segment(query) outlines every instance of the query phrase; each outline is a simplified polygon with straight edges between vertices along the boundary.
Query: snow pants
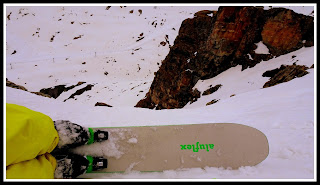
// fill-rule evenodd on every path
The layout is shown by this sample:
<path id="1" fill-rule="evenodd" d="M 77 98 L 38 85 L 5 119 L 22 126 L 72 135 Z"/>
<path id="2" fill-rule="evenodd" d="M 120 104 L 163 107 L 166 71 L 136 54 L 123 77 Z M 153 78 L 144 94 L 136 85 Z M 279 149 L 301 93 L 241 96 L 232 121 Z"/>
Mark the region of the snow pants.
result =
<path id="1" fill-rule="evenodd" d="M 53 179 L 57 163 L 55 158 L 50 153 L 57 145 L 59 141 L 58 133 L 54 126 L 53 120 L 49 117 L 39 112 L 34 111 L 22 106 L 7 103 L 6 106 L 6 179 Z"/>

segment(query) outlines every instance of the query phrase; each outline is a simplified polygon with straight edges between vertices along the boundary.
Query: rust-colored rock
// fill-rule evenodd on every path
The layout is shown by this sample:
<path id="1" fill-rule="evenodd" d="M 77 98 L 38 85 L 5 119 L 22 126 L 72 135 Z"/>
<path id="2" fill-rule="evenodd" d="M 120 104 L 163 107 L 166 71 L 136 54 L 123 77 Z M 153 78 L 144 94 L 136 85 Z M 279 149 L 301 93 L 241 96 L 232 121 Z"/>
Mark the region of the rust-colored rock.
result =
<path id="1" fill-rule="evenodd" d="M 182 108 L 187 102 L 197 99 L 198 95 L 192 88 L 197 81 L 194 77 L 193 73 L 189 68 L 189 61 L 196 56 L 196 53 L 201 45 L 204 45 L 211 30 L 212 20 L 212 16 L 199 16 L 192 19 L 187 19 L 183 21 L 177 37 L 174 42 L 174 44 L 170 49 L 170 51 L 157 72 L 155 73 L 155 77 L 150 89 L 145 98 L 141 100 L 137 103 L 136 107 L 152 108 L 161 109 Z"/>
<path id="2" fill-rule="evenodd" d="M 220 100 L 213 99 L 213 100 L 207 103 L 206 106 L 208 106 L 218 102 Z"/>
<path id="3" fill-rule="evenodd" d="M 247 7 L 220 7 L 213 25 L 212 30 L 205 44 L 197 57 L 195 58 L 192 69 L 197 72 L 198 77 L 201 79 L 206 79 L 211 78 L 230 68 L 239 64 L 244 64 L 248 61 L 246 54 L 253 50 L 255 45 L 261 38 L 259 34 L 262 27 L 261 22 L 264 23 L 263 8 Z"/>
<path id="4" fill-rule="evenodd" d="M 261 34 L 263 43 L 269 48 L 271 54 L 278 56 L 290 52 L 297 50 L 304 46 L 304 41 L 310 45 L 313 45 L 313 35 L 309 33 L 312 32 L 313 34 L 313 20 L 311 17 L 305 16 L 298 14 L 291 10 L 282 8 L 277 9 L 273 9 L 268 12 L 270 18 L 266 22 L 263 27 Z"/>

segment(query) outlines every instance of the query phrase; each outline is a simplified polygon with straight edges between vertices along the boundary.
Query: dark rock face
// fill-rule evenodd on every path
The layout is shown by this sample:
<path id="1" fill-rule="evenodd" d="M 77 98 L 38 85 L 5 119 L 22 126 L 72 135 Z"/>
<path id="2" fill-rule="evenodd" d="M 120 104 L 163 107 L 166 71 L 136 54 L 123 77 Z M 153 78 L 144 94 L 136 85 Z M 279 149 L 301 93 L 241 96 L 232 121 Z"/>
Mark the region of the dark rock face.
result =
<path id="1" fill-rule="evenodd" d="M 6 78 L 6 86 L 13 88 L 19 89 L 25 91 L 41 96 L 51 98 L 51 97 L 50 95 L 39 92 L 31 92 L 27 90 L 24 86 L 18 85 L 10 81 Z"/>
<path id="2" fill-rule="evenodd" d="M 28 91 L 26 88 L 20 85 L 18 85 L 10 81 L 6 78 L 6 86 L 18 89 L 25 91 Z"/>
<path id="3" fill-rule="evenodd" d="M 48 88 L 44 88 L 40 90 L 40 93 L 46 94 L 56 99 L 56 98 L 60 96 L 60 94 L 74 88 L 75 87 L 81 85 L 86 82 L 79 82 L 75 85 L 73 85 L 69 87 L 66 87 L 66 85 L 59 85 L 52 87 Z"/>
<path id="4" fill-rule="evenodd" d="M 47 94 L 54 98 L 56 98 L 62 93 L 65 91 L 65 85 L 60 85 L 50 88 L 45 88 L 40 90 L 41 93 Z"/>
<path id="5" fill-rule="evenodd" d="M 309 69 L 308 67 L 299 65 L 281 65 L 281 67 L 273 70 L 267 71 L 265 73 L 264 72 L 262 76 L 267 77 L 271 77 L 269 81 L 264 84 L 263 88 L 271 87 L 280 83 L 287 82 L 295 78 L 304 76 L 305 75 L 309 73 L 309 72 L 305 70 Z"/>
<path id="6" fill-rule="evenodd" d="M 219 7 L 218 11 L 204 10 L 196 13 L 194 18 L 184 20 L 181 25 L 179 32 L 169 53 L 156 73 L 152 84 L 144 99 L 140 100 L 135 107 L 163 109 L 183 108 L 188 102 L 193 102 L 200 96 L 193 88 L 199 79 L 203 80 L 211 78 L 232 67 L 238 65 L 242 65 L 243 70 L 248 67 L 252 67 L 263 60 L 268 60 L 272 58 L 298 49 L 305 45 L 313 46 L 313 18 L 299 14 L 294 13 L 293 11 L 281 8 L 277 9 L 263 10 L 263 8 L 251 7 Z M 258 47 L 254 44 L 262 41 L 270 49 L 270 54 L 257 54 L 253 51 Z M 284 39 L 285 35 L 291 36 Z M 250 54 L 251 58 L 247 55 Z"/>
<path id="7" fill-rule="evenodd" d="M 192 88 L 197 81 L 189 68 L 190 60 L 195 57 L 195 52 L 199 51 L 200 46 L 204 45 L 211 30 L 212 24 L 212 17 L 208 16 L 201 16 L 191 19 L 187 19 L 183 21 L 177 37 L 167 56 L 160 67 L 160 69 L 155 73 L 155 77 L 150 89 L 145 98 L 138 103 L 135 107 L 143 107 L 152 109 L 156 107 L 158 109 L 177 108 L 181 108 L 188 102 L 194 99 L 197 93 L 192 90 Z"/>

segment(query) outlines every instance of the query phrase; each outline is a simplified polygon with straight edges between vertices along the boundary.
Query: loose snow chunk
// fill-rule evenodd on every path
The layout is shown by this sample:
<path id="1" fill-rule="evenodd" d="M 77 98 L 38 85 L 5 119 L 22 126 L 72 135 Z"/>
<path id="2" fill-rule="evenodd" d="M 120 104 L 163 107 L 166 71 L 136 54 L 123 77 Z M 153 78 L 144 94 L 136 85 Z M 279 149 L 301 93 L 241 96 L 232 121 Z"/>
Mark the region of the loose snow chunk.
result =
<path id="1" fill-rule="evenodd" d="M 128 143 L 137 143 L 139 141 L 135 138 L 130 138 L 128 141 Z"/>
<path id="2" fill-rule="evenodd" d="M 135 162 L 131 163 L 129 167 L 124 171 L 128 173 L 135 167 L 133 166 L 135 166 L 141 162 L 139 161 L 140 162 Z"/>
<path id="3" fill-rule="evenodd" d="M 255 53 L 260 54 L 270 54 L 269 51 L 269 50 L 266 45 L 265 46 L 261 40 L 260 42 L 256 44 L 257 46 L 257 50 L 256 48 Z"/>
<path id="4" fill-rule="evenodd" d="M 202 159 L 198 156 L 194 155 L 190 155 L 190 157 L 195 159 L 195 160 L 200 162 L 201 160 Z"/>
<path id="5" fill-rule="evenodd" d="M 183 165 L 184 162 L 184 160 L 183 156 L 181 156 L 180 161 Z"/>

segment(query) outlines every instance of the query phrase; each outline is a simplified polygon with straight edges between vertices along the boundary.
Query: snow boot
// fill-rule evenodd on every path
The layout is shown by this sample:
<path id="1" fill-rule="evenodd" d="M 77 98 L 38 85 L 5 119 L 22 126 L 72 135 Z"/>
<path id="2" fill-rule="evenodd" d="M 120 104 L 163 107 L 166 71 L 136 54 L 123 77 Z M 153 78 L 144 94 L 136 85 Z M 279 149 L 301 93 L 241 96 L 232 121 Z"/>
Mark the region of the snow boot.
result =
<path id="1" fill-rule="evenodd" d="M 59 141 L 57 147 L 50 153 L 55 154 L 66 154 L 70 148 L 74 148 L 83 145 L 87 143 L 90 137 L 90 135 L 89 131 L 85 128 L 81 126 L 71 122 L 67 120 L 56 120 L 58 121 L 54 121 L 54 125 L 56 130 L 57 130 L 59 137 Z"/>
<path id="2" fill-rule="evenodd" d="M 60 154 L 53 156 L 55 157 L 57 162 L 57 166 L 55 170 L 55 173 L 54 178 L 59 179 L 73 179 L 83 174 L 93 172 L 91 171 L 96 171 L 100 169 L 107 168 L 108 164 L 108 160 L 103 158 L 97 157 L 87 156 L 83 156 L 75 154 L 70 153 L 68 154 Z"/>
<path id="3" fill-rule="evenodd" d="M 56 158 L 57 164 L 55 171 L 54 178 L 57 179 L 73 179 L 85 173 L 86 173 L 87 170 L 89 166 L 89 162 L 86 157 L 79 155 L 73 154 L 69 153 L 71 154 L 60 155 L 62 154 L 56 155 L 53 156 Z"/>
<path id="4" fill-rule="evenodd" d="M 87 144 L 91 144 L 95 142 L 100 142 L 108 139 L 108 132 L 99 130 L 95 131 L 91 128 L 87 128 L 71 122 L 67 120 L 56 120 L 58 121 L 54 121 L 54 125 L 56 130 L 57 130 L 59 137 L 59 141 L 57 146 L 53 152 L 54 153 L 67 153 L 67 150 L 83 145 Z"/>

